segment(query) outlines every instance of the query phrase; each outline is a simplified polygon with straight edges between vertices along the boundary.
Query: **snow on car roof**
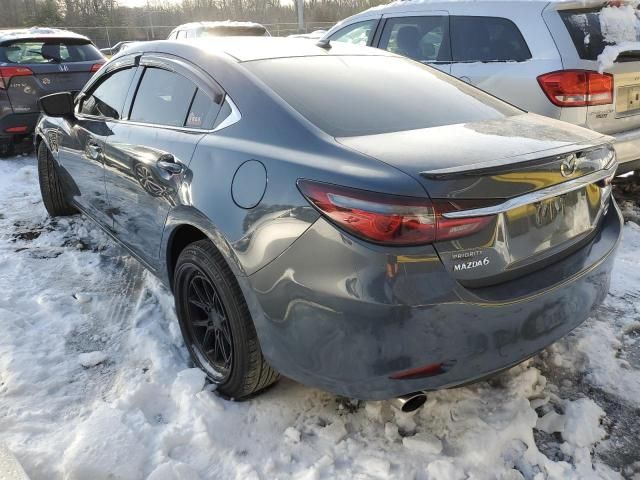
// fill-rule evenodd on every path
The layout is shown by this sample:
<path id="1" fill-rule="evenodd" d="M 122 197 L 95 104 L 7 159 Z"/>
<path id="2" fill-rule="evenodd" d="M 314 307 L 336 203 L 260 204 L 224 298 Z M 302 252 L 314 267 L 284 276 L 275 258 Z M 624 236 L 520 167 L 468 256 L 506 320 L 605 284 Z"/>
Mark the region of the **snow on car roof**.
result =
<path id="1" fill-rule="evenodd" d="M 56 28 L 30 27 L 32 28 L 16 29 L 10 29 L 0 30 L 0 42 L 4 42 L 13 40 L 33 38 L 69 38 L 80 39 L 89 41 L 89 38 L 71 31 Z"/>

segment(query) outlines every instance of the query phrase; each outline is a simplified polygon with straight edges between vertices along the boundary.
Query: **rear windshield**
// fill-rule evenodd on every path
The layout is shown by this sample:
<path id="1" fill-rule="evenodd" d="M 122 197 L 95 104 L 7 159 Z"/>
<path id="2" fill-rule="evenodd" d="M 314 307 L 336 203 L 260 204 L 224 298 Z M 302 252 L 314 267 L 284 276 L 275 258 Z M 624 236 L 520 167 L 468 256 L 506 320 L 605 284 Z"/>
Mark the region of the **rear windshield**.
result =
<path id="1" fill-rule="evenodd" d="M 217 27 L 205 28 L 201 30 L 198 36 L 204 37 L 213 36 L 217 37 L 222 36 L 266 36 L 266 28 L 259 26 L 224 26 L 222 27 Z"/>
<path id="2" fill-rule="evenodd" d="M 340 137 L 367 135 L 434 127 L 445 125 L 497 119 L 523 112 L 477 89 L 443 74 L 434 69 L 401 57 L 361 56 L 321 56 L 313 57 L 271 59 L 244 63 L 246 67 L 263 81 L 286 102 L 312 123 L 331 136 Z"/>
<path id="3" fill-rule="evenodd" d="M 74 41 L 67 41 L 56 39 L 55 41 L 47 40 L 48 41 L 25 40 L 14 42 L 0 46 L 0 63 L 28 64 L 65 63 L 92 61 L 100 60 L 103 58 L 98 50 L 90 43 Z"/>
<path id="4" fill-rule="evenodd" d="M 633 41 L 637 39 L 633 38 L 619 38 L 616 43 L 616 37 L 622 35 L 622 24 L 618 25 L 614 22 L 609 28 L 617 31 L 608 32 L 603 32 L 603 26 L 606 26 L 609 21 L 607 16 L 602 12 L 606 9 L 600 8 L 591 8 L 589 9 L 576 9 L 559 11 L 559 13 L 571 37 L 580 58 L 586 60 L 597 60 L 598 56 L 602 53 L 605 47 L 626 40 Z M 619 19 L 625 19 L 614 7 L 610 7 L 606 10 L 609 11 Z M 635 23 L 635 17 L 630 20 Z M 612 22 L 617 19 L 613 18 Z"/>

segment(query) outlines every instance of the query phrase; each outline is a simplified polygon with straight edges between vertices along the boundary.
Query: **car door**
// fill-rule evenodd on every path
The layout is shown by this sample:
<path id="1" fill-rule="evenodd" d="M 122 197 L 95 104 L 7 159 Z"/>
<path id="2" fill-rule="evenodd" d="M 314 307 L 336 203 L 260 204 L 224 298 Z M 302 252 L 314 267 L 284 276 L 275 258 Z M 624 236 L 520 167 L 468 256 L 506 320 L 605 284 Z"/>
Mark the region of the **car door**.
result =
<path id="1" fill-rule="evenodd" d="M 196 68 L 183 62 L 158 56 L 142 56 L 136 92 L 128 101 L 126 119 L 107 123 L 111 133 L 107 140 L 105 155 L 105 179 L 113 217 L 116 236 L 150 267 L 156 268 L 162 233 L 169 210 L 176 204 L 179 189 L 196 146 L 207 131 L 212 129 L 225 93 Z"/>
<path id="2" fill-rule="evenodd" d="M 415 12 L 386 14 L 383 18 L 383 26 L 376 42 L 376 47 L 401 55 L 406 56 L 420 62 L 434 67 L 446 73 L 450 72 L 451 55 L 449 29 L 449 17 L 447 11 L 433 11 L 426 13 L 416 14 Z"/>
<path id="3" fill-rule="evenodd" d="M 505 18 L 481 16 L 452 16 L 450 18 L 450 28 L 452 57 L 451 74 L 509 102 L 526 108 L 526 100 L 523 104 L 524 82 L 531 78 L 535 79 L 537 75 L 527 70 L 527 63 L 533 56 L 520 30 L 512 20 Z"/>
<path id="4" fill-rule="evenodd" d="M 59 147 L 59 161 L 64 170 L 64 181 L 70 183 L 69 188 L 75 202 L 83 211 L 108 228 L 112 227 L 109 211 L 109 204 L 104 179 L 104 145 L 111 132 L 108 123 L 119 118 L 135 71 L 134 65 L 121 64 L 106 72 L 90 86 L 89 90 L 81 94 L 76 101 L 76 119 L 69 127 L 68 135 L 61 136 L 61 143 Z"/>

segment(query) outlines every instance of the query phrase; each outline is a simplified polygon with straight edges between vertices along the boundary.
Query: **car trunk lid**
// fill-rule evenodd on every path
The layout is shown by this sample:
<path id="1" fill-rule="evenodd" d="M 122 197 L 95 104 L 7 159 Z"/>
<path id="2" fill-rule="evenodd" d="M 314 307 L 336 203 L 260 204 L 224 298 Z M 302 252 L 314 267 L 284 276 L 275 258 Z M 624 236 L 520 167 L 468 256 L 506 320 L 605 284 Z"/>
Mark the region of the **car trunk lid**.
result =
<path id="1" fill-rule="evenodd" d="M 611 190 L 610 183 L 616 168 L 613 152 L 607 144 L 608 138 L 590 131 L 530 114 L 500 120 L 362 137 L 339 138 L 341 143 L 402 170 L 420 182 L 435 203 L 449 205 L 438 221 L 448 229 L 465 228 L 465 224 L 479 217 L 490 218 L 485 227 L 467 236 L 448 241 L 436 241 L 435 247 L 448 270 L 459 281 L 471 287 L 498 283 L 523 274 L 575 249 L 597 231 L 600 220 L 608 208 Z"/>

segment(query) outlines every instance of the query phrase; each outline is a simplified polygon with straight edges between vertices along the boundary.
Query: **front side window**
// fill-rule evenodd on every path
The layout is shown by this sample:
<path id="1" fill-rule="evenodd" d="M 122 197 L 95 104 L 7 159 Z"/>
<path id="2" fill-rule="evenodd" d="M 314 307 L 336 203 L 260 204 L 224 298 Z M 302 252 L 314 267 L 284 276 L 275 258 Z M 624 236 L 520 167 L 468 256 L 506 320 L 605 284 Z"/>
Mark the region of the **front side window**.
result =
<path id="1" fill-rule="evenodd" d="M 193 99 L 196 92 L 196 87 L 191 81 L 176 73 L 157 68 L 147 68 L 144 73 L 131 109 L 130 120 L 145 123 L 183 127 Z"/>
<path id="2" fill-rule="evenodd" d="M 133 76 L 136 68 L 132 67 L 123 70 L 119 70 L 105 77 L 85 98 L 82 102 L 80 109 L 80 113 L 93 116 L 116 119 L 119 119 Z"/>
<path id="3" fill-rule="evenodd" d="M 488 17 L 451 16 L 451 30 L 452 56 L 454 62 L 506 62 L 513 61 L 518 62 L 527 60 L 531 58 L 531 53 L 520 31 L 512 21 L 504 18 Z"/>
<path id="4" fill-rule="evenodd" d="M 451 60 L 449 40 L 448 16 L 426 16 L 424 17 L 405 17 L 391 18 L 386 21 L 382 34 L 379 47 L 388 51 L 411 58 L 415 60 L 427 63 L 434 62 L 446 62 Z"/>
<path id="5" fill-rule="evenodd" d="M 330 41 L 335 41 L 358 45 L 367 45 L 369 42 L 372 36 L 378 21 L 374 19 L 349 25 L 335 33 L 330 37 Z"/>

